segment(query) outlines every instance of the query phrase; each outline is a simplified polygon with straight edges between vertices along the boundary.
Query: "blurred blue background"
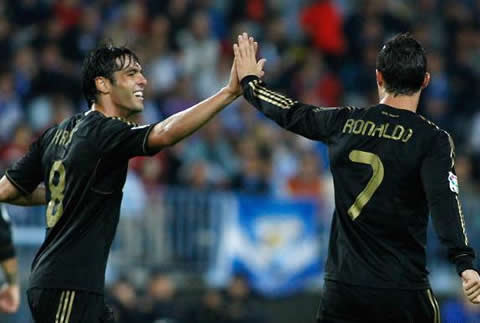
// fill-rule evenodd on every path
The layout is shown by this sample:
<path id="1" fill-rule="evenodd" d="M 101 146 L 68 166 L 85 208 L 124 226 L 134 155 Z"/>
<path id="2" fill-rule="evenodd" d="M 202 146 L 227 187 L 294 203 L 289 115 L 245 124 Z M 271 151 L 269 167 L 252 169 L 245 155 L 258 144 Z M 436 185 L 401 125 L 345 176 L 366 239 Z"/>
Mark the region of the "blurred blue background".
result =
<path id="1" fill-rule="evenodd" d="M 480 0 L 251 0 L 233 1 L 211 0 L 0 0 L 0 168 L 5 169 L 26 152 L 31 141 L 49 126 L 88 108 L 82 96 L 80 75 L 82 58 L 103 39 L 133 48 L 140 58 L 148 81 L 144 111 L 139 123 L 149 123 L 161 120 L 213 94 L 227 82 L 232 60 L 232 43 L 240 32 L 247 31 L 259 41 L 261 57 L 267 58 L 265 81 L 273 88 L 298 99 L 315 105 L 334 106 L 346 105 L 367 106 L 376 103 L 375 57 L 385 40 L 397 33 L 409 31 L 422 43 L 427 51 L 432 81 L 422 96 L 419 112 L 451 133 L 456 144 L 456 166 L 469 239 L 478 253 L 480 230 L 480 162 Z M 333 191 L 325 146 L 284 131 L 260 115 L 240 98 L 192 137 L 150 158 L 137 158 L 131 161 L 124 197 L 121 220 L 107 270 L 108 296 L 115 309 L 118 322 L 163 323 L 221 322 L 226 323 L 293 323 L 313 322 L 322 284 L 322 271 L 333 205 Z M 446 253 L 430 229 L 429 244 L 429 266 L 433 288 L 439 298 L 444 322 L 480 322 L 480 308 L 466 305 L 459 293 L 460 281 L 446 260 Z M 29 266 L 45 232 L 43 209 L 7 208 L 13 220 L 24 287 L 28 278 Z M 24 299 L 21 310 L 15 316 L 0 316 L 0 322 L 31 322 Z"/>

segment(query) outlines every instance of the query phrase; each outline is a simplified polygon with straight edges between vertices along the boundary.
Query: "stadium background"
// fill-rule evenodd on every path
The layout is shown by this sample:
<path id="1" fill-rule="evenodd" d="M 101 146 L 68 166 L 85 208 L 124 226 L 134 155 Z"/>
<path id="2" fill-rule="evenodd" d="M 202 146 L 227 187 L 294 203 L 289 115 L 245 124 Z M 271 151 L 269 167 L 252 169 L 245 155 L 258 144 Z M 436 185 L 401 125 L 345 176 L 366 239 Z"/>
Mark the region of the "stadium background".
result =
<path id="1" fill-rule="evenodd" d="M 0 166 L 3 170 L 26 152 L 29 143 L 47 127 L 87 108 L 81 94 L 80 65 L 85 54 L 103 39 L 111 39 L 117 44 L 125 44 L 139 53 L 148 82 L 142 124 L 157 121 L 185 108 L 212 94 L 226 83 L 232 59 L 231 44 L 239 32 L 248 31 L 260 42 L 260 56 L 267 58 L 265 80 L 271 87 L 311 104 L 330 106 L 348 105 L 367 106 L 377 101 L 374 73 L 376 54 L 386 39 L 398 32 L 410 31 L 426 47 L 432 81 L 421 100 L 420 113 L 451 133 L 456 143 L 456 167 L 471 244 L 479 251 L 480 161 L 480 1 L 470 0 L 327 0 L 323 1 L 255 0 L 233 1 L 211 0 L 122 0 L 0 0 Z M 226 315 L 223 322 L 292 323 L 312 322 L 322 286 L 319 277 L 293 293 L 267 296 L 256 290 L 249 291 L 250 280 L 237 277 L 223 284 L 207 279 L 222 246 L 222 224 L 242 198 L 256 196 L 260 205 L 268 200 L 284 203 L 309 203 L 315 210 L 316 241 L 320 258 L 324 258 L 333 198 L 326 147 L 283 131 L 260 115 L 240 98 L 193 137 L 151 158 L 138 158 L 131 161 L 118 235 L 113 248 L 107 277 L 110 297 L 120 316 L 119 322 L 220 322 L 219 316 Z M 446 261 L 446 253 L 431 231 L 429 242 L 429 261 L 433 288 L 439 296 L 444 322 L 480 322 L 480 307 L 465 307 L 459 293 L 460 281 Z M 31 260 L 44 234 L 42 208 L 26 209 L 8 207 L 14 226 L 23 282 L 25 286 Z M 23 296 L 21 310 L 15 316 L 0 316 L 0 322 L 31 322 Z"/>

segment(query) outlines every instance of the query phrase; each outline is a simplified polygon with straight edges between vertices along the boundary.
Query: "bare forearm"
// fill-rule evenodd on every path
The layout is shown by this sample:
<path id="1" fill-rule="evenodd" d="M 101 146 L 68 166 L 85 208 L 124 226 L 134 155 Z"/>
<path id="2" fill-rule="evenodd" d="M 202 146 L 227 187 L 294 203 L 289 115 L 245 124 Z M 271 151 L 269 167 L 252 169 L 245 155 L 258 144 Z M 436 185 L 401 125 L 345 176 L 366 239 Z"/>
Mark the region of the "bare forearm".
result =
<path id="1" fill-rule="evenodd" d="M 6 282 L 10 285 L 17 285 L 18 283 L 18 266 L 16 258 L 11 258 L 0 263 L 3 270 Z"/>
<path id="2" fill-rule="evenodd" d="M 188 109 L 171 116 L 171 117 L 156 125 L 150 134 L 148 143 L 150 148 L 159 149 L 165 146 L 170 146 L 187 137 L 201 127 L 211 119 L 225 107 L 236 99 L 237 95 L 231 93 L 224 88 L 216 94 L 205 100 L 193 106 Z"/>
<path id="3" fill-rule="evenodd" d="M 46 193 L 44 185 L 39 185 L 32 193 L 28 195 L 24 195 L 16 186 L 12 184 L 10 180 L 4 175 L 0 180 L 0 202 L 12 204 L 16 205 L 29 206 L 46 204 Z"/>
<path id="4" fill-rule="evenodd" d="M 35 189 L 36 190 L 29 195 L 21 195 L 6 201 L 4 202 L 11 204 L 23 206 L 29 206 L 42 205 L 46 204 L 46 192 L 45 187 L 41 186 L 40 186 Z"/>

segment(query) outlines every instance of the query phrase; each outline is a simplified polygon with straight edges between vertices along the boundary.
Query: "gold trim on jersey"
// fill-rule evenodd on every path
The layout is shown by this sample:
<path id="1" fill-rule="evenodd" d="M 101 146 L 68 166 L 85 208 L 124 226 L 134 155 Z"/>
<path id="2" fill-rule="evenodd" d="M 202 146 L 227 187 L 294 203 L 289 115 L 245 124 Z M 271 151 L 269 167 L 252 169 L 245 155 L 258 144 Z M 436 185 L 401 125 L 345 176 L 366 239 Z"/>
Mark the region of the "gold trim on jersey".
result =
<path id="1" fill-rule="evenodd" d="M 448 132 L 442 129 L 434 123 L 423 116 L 419 114 L 418 115 L 419 117 L 430 125 L 434 127 L 436 129 L 441 131 L 447 135 L 451 150 L 450 152 L 451 164 L 451 168 L 455 167 L 454 166 L 455 160 L 455 152 L 454 154 L 455 146 L 453 140 Z"/>
<path id="2" fill-rule="evenodd" d="M 249 84 L 253 91 L 254 96 L 262 100 L 277 106 L 283 109 L 289 109 L 290 107 L 288 102 L 265 91 L 256 87 L 256 85 L 251 82 Z"/>
<path id="3" fill-rule="evenodd" d="M 451 150 L 450 152 L 451 164 L 451 168 L 453 168 L 455 164 L 455 146 L 453 140 L 448 132 L 441 130 L 445 133 L 446 133 L 448 138 Z"/>
<path id="4" fill-rule="evenodd" d="M 440 323 L 440 312 L 439 307 L 437 301 L 433 295 L 433 294 L 429 288 L 427 291 L 428 298 L 433 308 L 434 314 L 434 323 Z"/>
<path id="5" fill-rule="evenodd" d="M 259 80 L 254 80 L 253 82 L 255 86 L 276 96 L 288 102 L 293 105 L 294 104 L 297 102 L 279 93 L 272 91 L 269 89 L 261 85 L 260 84 Z"/>
<path id="6" fill-rule="evenodd" d="M 75 291 L 62 291 L 60 298 L 60 300 L 55 319 L 55 323 L 69 323 L 72 310 L 73 304 L 75 297 Z"/>
<path id="7" fill-rule="evenodd" d="M 264 87 L 257 84 L 259 80 L 255 80 L 247 84 L 252 88 L 254 96 L 262 100 L 277 106 L 283 109 L 289 109 L 297 102 L 275 92 L 271 91 Z"/>
<path id="8" fill-rule="evenodd" d="M 467 246 L 468 244 L 468 237 L 466 231 L 466 227 L 464 215 L 462 209 L 460 202 L 458 198 L 458 194 L 454 193 L 457 204 L 460 221 L 462 229 L 462 232 L 464 236 L 464 241 Z M 453 140 L 448 132 L 444 130 L 440 129 L 440 130 L 446 134 L 449 142 L 450 148 L 451 169 L 453 170 L 455 163 L 455 148 Z"/>
<path id="9" fill-rule="evenodd" d="M 108 117 L 112 119 L 121 121 L 129 125 L 130 126 L 134 126 L 134 127 L 138 126 L 138 124 L 134 122 L 130 121 L 127 120 L 121 117 L 117 116 L 110 116 L 112 117 Z"/>
<path id="10" fill-rule="evenodd" d="M 55 319 L 55 323 L 59 323 L 60 313 L 63 306 L 64 299 L 65 295 L 65 291 L 62 291 L 60 298 L 60 300 L 58 308 Z"/>
<path id="11" fill-rule="evenodd" d="M 431 121 L 427 119 L 423 116 L 419 114 L 417 114 L 418 116 L 426 122 L 434 127 L 438 130 L 441 130 L 436 124 Z"/>
<path id="12" fill-rule="evenodd" d="M 65 323 L 69 323 L 70 322 L 70 318 L 72 310 L 73 304 L 75 297 L 75 291 L 72 291 L 72 295 L 68 306 L 68 309 L 66 318 Z"/>
<path id="13" fill-rule="evenodd" d="M 468 244 L 468 237 L 466 233 L 466 228 L 465 221 L 461 205 L 457 194 L 455 194 L 455 196 L 457 203 L 460 219 L 462 230 L 464 237 L 464 241 L 467 246 Z"/>

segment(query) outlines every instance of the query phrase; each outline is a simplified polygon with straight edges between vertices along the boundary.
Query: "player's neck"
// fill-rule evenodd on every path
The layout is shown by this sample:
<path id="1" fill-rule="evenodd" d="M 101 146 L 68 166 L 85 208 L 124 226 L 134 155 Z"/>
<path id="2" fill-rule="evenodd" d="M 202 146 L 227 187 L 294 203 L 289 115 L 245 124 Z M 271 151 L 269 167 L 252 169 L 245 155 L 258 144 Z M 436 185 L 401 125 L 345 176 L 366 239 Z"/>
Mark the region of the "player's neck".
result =
<path id="1" fill-rule="evenodd" d="M 97 111 L 108 117 L 114 117 L 114 116 L 123 118 L 127 120 L 132 116 L 132 113 L 123 109 L 119 108 L 114 105 L 110 104 L 94 103 L 91 108 L 92 110 Z"/>
<path id="2" fill-rule="evenodd" d="M 380 103 L 399 109 L 408 110 L 413 112 L 417 111 L 419 101 L 420 93 L 417 93 L 413 95 L 399 95 L 395 96 L 389 93 L 386 93 L 381 100 Z"/>

